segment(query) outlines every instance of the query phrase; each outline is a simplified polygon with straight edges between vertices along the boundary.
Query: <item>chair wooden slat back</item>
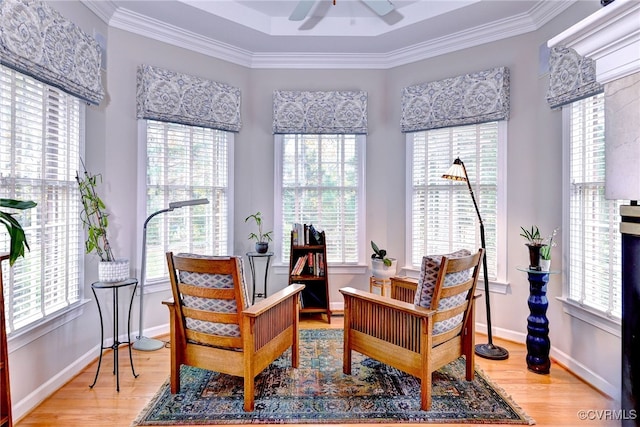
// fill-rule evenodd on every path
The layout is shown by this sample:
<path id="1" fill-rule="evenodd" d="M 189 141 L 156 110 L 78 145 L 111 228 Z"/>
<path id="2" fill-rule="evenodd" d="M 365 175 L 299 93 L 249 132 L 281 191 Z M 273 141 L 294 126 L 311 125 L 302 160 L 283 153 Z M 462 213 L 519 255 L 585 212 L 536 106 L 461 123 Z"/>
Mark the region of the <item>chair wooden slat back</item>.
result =
<path id="1" fill-rule="evenodd" d="M 244 284 L 241 259 L 237 257 L 206 257 L 187 254 L 177 254 L 170 261 L 171 281 L 176 284 L 172 288 L 174 301 L 178 302 L 177 309 L 180 315 L 180 323 L 185 332 L 185 339 L 212 346 L 242 348 L 242 342 L 240 322 L 242 309 L 246 306 L 246 293 Z"/>
<path id="2" fill-rule="evenodd" d="M 431 309 L 437 310 L 432 319 L 434 325 L 453 320 L 462 314 L 462 318 L 453 329 L 442 332 L 434 332 L 433 345 L 437 345 L 450 339 L 460 334 L 466 325 L 469 311 L 468 306 L 472 304 L 479 274 L 481 261 L 484 251 L 481 250 L 470 256 L 462 258 L 448 258 L 443 255 L 436 284 L 431 302 Z M 446 276 L 469 271 L 469 278 L 463 282 L 450 286 L 446 286 Z M 447 307 L 441 307 L 442 300 L 448 302 Z"/>

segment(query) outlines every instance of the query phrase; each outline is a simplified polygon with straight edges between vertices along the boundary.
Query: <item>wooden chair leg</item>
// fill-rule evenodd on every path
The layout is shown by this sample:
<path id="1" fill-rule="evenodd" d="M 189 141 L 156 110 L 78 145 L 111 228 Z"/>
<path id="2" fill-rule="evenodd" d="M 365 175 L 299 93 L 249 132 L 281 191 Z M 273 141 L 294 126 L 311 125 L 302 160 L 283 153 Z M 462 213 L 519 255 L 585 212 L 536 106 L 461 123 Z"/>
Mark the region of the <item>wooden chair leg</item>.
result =
<path id="1" fill-rule="evenodd" d="M 421 410 L 426 411 L 430 410 L 432 402 L 432 398 L 431 394 L 432 388 L 432 374 L 428 372 L 421 379 L 421 402 L 420 406 Z"/>
<path id="2" fill-rule="evenodd" d="M 351 367 L 352 357 L 350 345 L 350 331 L 351 333 L 350 324 L 350 315 L 352 299 L 348 297 L 345 297 L 344 314 L 343 341 L 343 373 L 347 375 L 351 375 Z"/>
<path id="3" fill-rule="evenodd" d="M 255 401 L 254 392 L 254 384 L 255 378 L 248 378 L 244 377 L 244 409 L 246 412 L 250 412 L 254 411 L 254 405 Z"/>
<path id="4" fill-rule="evenodd" d="M 180 390 L 180 375 L 181 359 L 178 354 L 178 350 L 173 345 L 175 341 L 172 341 L 171 351 L 170 370 L 170 385 L 171 393 L 174 394 L 178 393 Z"/>

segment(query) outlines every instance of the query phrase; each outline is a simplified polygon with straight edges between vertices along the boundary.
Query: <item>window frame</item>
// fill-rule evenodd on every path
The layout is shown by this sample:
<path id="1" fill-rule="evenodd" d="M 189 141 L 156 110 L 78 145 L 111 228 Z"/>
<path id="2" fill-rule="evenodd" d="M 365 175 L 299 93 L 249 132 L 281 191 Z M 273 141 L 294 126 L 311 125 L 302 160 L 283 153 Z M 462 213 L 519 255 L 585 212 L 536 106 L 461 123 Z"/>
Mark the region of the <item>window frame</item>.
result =
<path id="1" fill-rule="evenodd" d="M 136 223 L 137 231 L 136 248 L 137 254 L 142 255 L 143 226 L 147 216 L 147 207 L 146 203 L 147 187 L 147 119 L 138 119 L 138 155 L 137 172 L 138 192 L 136 212 Z M 235 133 L 228 131 L 223 131 L 228 133 L 228 149 L 227 169 L 228 173 L 227 180 L 229 190 L 227 200 L 228 200 L 227 215 L 227 253 L 232 254 L 233 252 L 234 236 L 233 232 L 234 228 L 234 214 L 233 210 L 234 204 L 234 159 Z M 138 292 L 142 291 L 146 294 L 161 292 L 170 289 L 170 281 L 168 276 L 161 279 L 149 281 L 143 286 L 138 288 Z M 138 264 L 136 267 L 139 272 L 141 260 L 138 256 Z M 196 127 L 198 126 L 186 125 Z"/>
<path id="2" fill-rule="evenodd" d="M 368 268 L 367 249 L 365 244 L 366 228 L 366 134 L 348 134 L 355 136 L 359 158 L 358 173 L 359 180 L 358 185 L 358 224 L 357 237 L 358 243 L 357 262 L 351 263 L 341 263 L 329 262 L 328 264 L 331 268 L 331 274 L 361 274 L 366 272 Z M 282 153 L 284 136 L 296 134 L 274 134 L 274 239 L 276 256 L 274 262 L 274 271 L 278 274 L 288 274 L 289 259 L 282 259 L 283 248 L 279 247 L 279 242 L 284 242 L 284 234 L 290 230 L 290 225 L 282 223 L 283 210 L 282 205 L 282 192 L 283 162 Z"/>
<path id="3" fill-rule="evenodd" d="M 84 261 L 84 240 L 85 234 L 81 222 L 78 222 L 77 233 L 78 237 L 77 246 L 78 250 L 76 271 L 77 275 L 77 299 L 72 302 L 22 326 L 12 331 L 7 331 L 7 351 L 11 353 L 62 326 L 83 315 L 85 304 L 91 301 L 85 298 Z M 68 93 L 63 90 L 8 67 L 2 66 L 8 71 L 41 85 L 45 91 L 52 90 L 61 96 L 76 100 L 78 108 L 77 136 L 78 140 L 77 152 L 79 156 L 77 160 L 76 171 L 80 169 L 80 158 L 84 158 L 85 150 L 85 135 L 86 107 L 85 102 L 77 97 Z M 33 250 L 34 241 L 29 227 L 25 227 L 25 232 Z M 3 276 L 5 283 L 9 282 L 13 273 L 10 269 L 7 262 L 4 269 L 10 277 Z M 68 181 L 68 187 L 76 188 L 75 180 Z M 80 199 L 78 193 L 77 206 L 80 210 Z M 48 180 L 43 177 L 39 181 L 43 182 Z M 26 252 L 25 256 L 29 257 L 31 252 Z M 19 258 L 17 262 L 21 263 L 23 258 Z M 42 138 L 48 138 L 45 133 Z M 34 200 L 40 204 L 41 200 Z M 23 200 L 25 197 L 16 197 Z M 11 198 L 16 196 L 6 195 Z M 4 302 L 7 304 L 10 298 Z"/>
<path id="4" fill-rule="evenodd" d="M 508 294 L 510 286 L 507 277 L 507 233 L 508 227 L 507 204 L 507 157 L 508 135 L 508 124 L 506 120 L 497 121 L 497 149 L 498 153 L 497 164 L 497 180 L 496 241 L 497 252 L 496 257 L 497 268 L 496 277 L 489 279 L 490 291 L 502 294 Z M 420 271 L 420 265 L 414 265 L 410 264 L 413 254 L 411 242 L 413 233 L 412 217 L 413 173 L 412 161 L 413 157 L 413 145 L 414 135 L 420 132 L 429 132 L 427 131 L 405 133 L 406 153 L 405 200 L 406 223 L 405 242 L 406 264 L 403 268 L 408 276 L 417 277 Z M 462 125 L 458 127 L 465 127 L 470 125 Z M 472 188 L 476 191 L 472 182 Z M 447 171 L 443 170 L 443 174 Z"/>
<path id="5" fill-rule="evenodd" d="M 571 117 L 572 103 L 562 106 L 562 145 L 563 167 L 562 175 L 563 179 L 563 197 L 562 227 L 563 265 L 570 266 L 570 229 L 571 175 Z M 597 309 L 584 305 L 570 297 L 570 267 L 563 269 L 562 295 L 556 298 L 563 303 L 563 311 L 570 316 L 596 327 L 616 337 L 621 337 L 621 320 L 611 316 Z"/>

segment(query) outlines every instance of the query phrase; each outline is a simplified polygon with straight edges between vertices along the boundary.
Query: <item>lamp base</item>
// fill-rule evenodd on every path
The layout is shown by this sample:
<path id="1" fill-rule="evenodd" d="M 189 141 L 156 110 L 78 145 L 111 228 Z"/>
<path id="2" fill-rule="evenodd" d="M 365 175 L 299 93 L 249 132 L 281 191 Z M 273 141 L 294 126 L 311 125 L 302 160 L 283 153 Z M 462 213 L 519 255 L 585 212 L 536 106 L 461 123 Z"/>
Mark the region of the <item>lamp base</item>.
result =
<path id="1" fill-rule="evenodd" d="M 481 357 L 494 360 L 504 360 L 508 358 L 509 354 L 507 350 L 501 347 L 488 343 L 486 344 L 477 344 L 475 347 L 475 354 Z"/>
<path id="2" fill-rule="evenodd" d="M 158 350 L 164 347 L 165 343 L 162 341 L 150 338 L 144 337 L 138 337 L 138 339 L 134 342 L 132 346 L 134 350 L 149 351 L 153 351 Z"/>

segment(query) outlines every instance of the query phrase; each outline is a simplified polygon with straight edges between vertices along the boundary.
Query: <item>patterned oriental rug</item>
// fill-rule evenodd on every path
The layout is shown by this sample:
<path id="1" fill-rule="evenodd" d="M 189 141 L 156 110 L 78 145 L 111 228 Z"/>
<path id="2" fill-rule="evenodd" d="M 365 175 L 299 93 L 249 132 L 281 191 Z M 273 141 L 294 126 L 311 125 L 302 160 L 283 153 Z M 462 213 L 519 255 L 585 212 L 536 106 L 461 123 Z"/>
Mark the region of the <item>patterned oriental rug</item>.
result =
<path id="1" fill-rule="evenodd" d="M 535 424 L 509 397 L 477 368 L 474 382 L 464 380 L 464 358 L 459 359 L 435 373 L 433 378 L 432 407 L 430 411 L 419 411 L 420 384 L 416 378 L 355 352 L 353 356 L 352 375 L 342 374 L 343 331 L 338 329 L 321 330 L 300 330 L 300 365 L 298 369 L 291 368 L 288 352 L 274 362 L 256 378 L 255 412 L 243 412 L 243 383 L 241 378 L 195 368 L 183 366 L 181 373 L 182 391 L 172 396 L 167 381 L 131 426 L 173 426 L 219 424 L 292 424 L 418 423 Z"/>

